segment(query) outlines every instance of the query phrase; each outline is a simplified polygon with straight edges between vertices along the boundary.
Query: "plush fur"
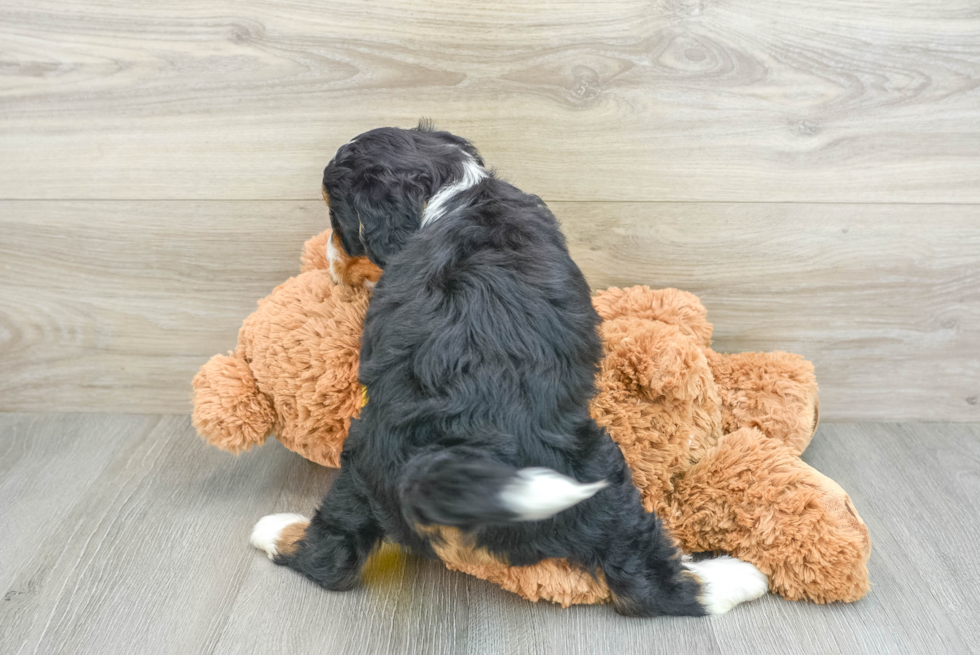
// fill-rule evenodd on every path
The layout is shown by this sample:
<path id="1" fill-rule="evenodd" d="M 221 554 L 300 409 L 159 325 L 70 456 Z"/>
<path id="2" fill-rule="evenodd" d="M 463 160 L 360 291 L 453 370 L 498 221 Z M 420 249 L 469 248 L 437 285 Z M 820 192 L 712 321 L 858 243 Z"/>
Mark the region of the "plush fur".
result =
<path id="1" fill-rule="evenodd" d="M 677 290 L 636 287 L 597 292 L 592 301 L 603 320 L 604 354 L 590 411 L 622 449 L 647 509 L 658 511 L 686 552 L 717 550 L 735 553 L 769 575 L 772 590 L 788 598 L 825 602 L 858 600 L 868 591 L 869 534 L 846 493 L 838 485 L 798 459 L 816 429 L 817 389 L 811 365 L 798 356 L 785 353 L 718 354 L 709 348 L 712 329 L 703 306 L 693 295 Z M 303 253 L 303 272 L 278 288 L 244 324 L 236 354 L 211 358 L 195 379 L 194 422 L 202 436 L 214 445 L 236 453 L 262 443 L 276 424 L 275 434 L 287 447 L 324 466 L 337 467 L 350 420 L 358 411 L 362 394 L 357 380 L 358 348 L 351 346 L 350 335 L 360 333 L 369 293 L 362 288 L 337 288 L 330 275 L 324 251 L 329 232 L 308 240 Z M 608 586 L 563 560 L 547 560 L 533 567 L 511 567 L 470 546 L 459 532 L 447 531 L 437 553 L 447 566 L 491 581 L 530 600 L 550 600 L 564 605 L 610 601 Z M 310 369 L 333 379 L 315 402 L 299 382 Z M 319 289 L 318 293 L 294 294 L 294 288 Z M 656 377 L 640 375 L 644 369 L 658 371 Z M 736 445 L 737 460 L 727 457 Z"/>
<path id="2" fill-rule="evenodd" d="M 299 454 L 326 466 L 339 467 L 341 450 L 351 422 L 360 405 L 360 387 L 357 376 L 363 320 L 371 295 L 362 283 L 379 279 L 382 271 L 363 258 L 342 262 L 340 280 L 349 284 L 334 283 L 325 254 L 329 231 L 311 239 L 304 249 L 302 273 L 278 286 L 243 323 L 235 352 L 212 357 L 193 379 L 195 397 L 193 419 L 199 432 L 220 448 L 237 453 L 263 443 L 272 434 Z"/>

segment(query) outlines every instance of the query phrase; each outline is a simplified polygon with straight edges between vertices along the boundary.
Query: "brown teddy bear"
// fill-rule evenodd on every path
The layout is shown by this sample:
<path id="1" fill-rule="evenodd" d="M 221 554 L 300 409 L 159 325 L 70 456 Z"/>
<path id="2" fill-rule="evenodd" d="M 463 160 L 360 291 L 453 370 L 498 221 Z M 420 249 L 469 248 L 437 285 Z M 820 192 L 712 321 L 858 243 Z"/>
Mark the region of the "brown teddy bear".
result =
<path id="1" fill-rule="evenodd" d="M 867 529 L 843 488 L 799 459 L 816 430 L 819 411 L 813 365 L 796 355 L 781 352 L 722 355 L 709 349 L 712 327 L 698 298 L 684 291 L 610 288 L 595 295 L 605 350 L 590 412 L 622 449 L 647 509 L 660 515 L 685 552 L 726 552 L 753 564 L 769 577 L 771 590 L 787 598 L 824 602 L 857 600 L 867 593 L 870 541 Z M 371 289 L 382 272 L 364 259 L 353 258 L 328 264 L 324 253 L 329 231 L 306 242 L 302 273 L 277 287 L 243 323 L 236 352 L 213 357 L 194 378 L 194 424 L 206 441 L 236 454 L 264 442 L 270 434 L 307 459 L 336 468 L 350 422 L 366 399 L 357 379 L 360 335 Z M 510 567 L 474 546 L 458 531 L 443 530 L 438 555 L 449 568 L 473 574 L 532 600 L 547 599 L 564 605 L 609 602 L 610 594 L 601 575 L 592 576 L 562 560 L 546 560 L 534 566 Z"/>
<path id="2" fill-rule="evenodd" d="M 309 460 L 328 467 L 339 467 L 340 455 L 351 419 L 360 408 L 361 390 L 357 380 L 362 325 L 370 297 L 370 289 L 380 277 L 382 271 L 364 258 L 340 262 L 332 272 L 325 256 L 329 230 L 305 242 L 301 273 L 280 285 L 267 297 L 259 301 L 257 310 L 242 323 L 235 352 L 213 356 L 194 378 L 194 425 L 207 442 L 236 454 L 262 444 L 273 433 L 283 444 Z"/>

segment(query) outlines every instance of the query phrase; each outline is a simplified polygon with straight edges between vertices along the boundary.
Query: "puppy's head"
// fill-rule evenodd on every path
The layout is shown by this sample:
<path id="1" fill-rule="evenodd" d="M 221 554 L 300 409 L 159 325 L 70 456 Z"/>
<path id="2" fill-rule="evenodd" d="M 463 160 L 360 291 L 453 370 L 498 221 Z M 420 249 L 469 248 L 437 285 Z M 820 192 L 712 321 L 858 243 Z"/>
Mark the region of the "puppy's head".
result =
<path id="1" fill-rule="evenodd" d="M 366 257 L 383 269 L 390 258 L 402 249 L 409 237 L 420 228 L 427 204 L 441 188 L 465 180 L 474 168 L 482 172 L 483 162 L 475 148 L 466 140 L 446 132 L 436 131 L 424 123 L 413 129 L 379 128 L 360 135 L 340 148 L 324 170 L 323 193 L 330 209 L 331 225 L 335 234 L 334 247 L 342 250 L 337 256 Z"/>

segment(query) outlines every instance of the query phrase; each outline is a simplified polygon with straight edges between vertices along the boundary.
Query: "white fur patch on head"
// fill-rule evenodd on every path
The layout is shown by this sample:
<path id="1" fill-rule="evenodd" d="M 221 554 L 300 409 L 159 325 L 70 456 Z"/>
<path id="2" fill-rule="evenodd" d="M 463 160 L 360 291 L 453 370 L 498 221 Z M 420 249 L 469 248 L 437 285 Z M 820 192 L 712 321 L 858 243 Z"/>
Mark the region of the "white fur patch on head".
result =
<path id="1" fill-rule="evenodd" d="M 308 523 L 308 518 L 302 515 L 293 513 L 282 513 L 265 516 L 256 523 L 250 537 L 250 543 L 256 548 L 265 552 L 271 560 L 278 554 L 279 538 L 283 530 L 294 523 Z"/>
<path id="2" fill-rule="evenodd" d="M 520 520 L 530 521 L 546 519 L 592 496 L 607 485 L 606 481 L 584 484 L 550 469 L 535 467 L 521 469 L 500 493 L 500 500 L 507 509 L 515 513 Z"/>
<path id="3" fill-rule="evenodd" d="M 768 592 L 768 578 L 752 564 L 727 556 L 722 556 L 697 562 L 687 561 L 683 564 L 698 578 L 702 586 L 702 592 L 699 600 L 709 614 L 723 614 L 741 603 L 759 598 Z"/>
<path id="4" fill-rule="evenodd" d="M 435 221 L 447 213 L 449 203 L 453 196 L 474 186 L 488 175 L 485 169 L 476 162 L 468 153 L 463 165 L 463 177 L 451 184 L 445 185 L 430 199 L 423 213 L 421 221 L 421 228 Z"/>

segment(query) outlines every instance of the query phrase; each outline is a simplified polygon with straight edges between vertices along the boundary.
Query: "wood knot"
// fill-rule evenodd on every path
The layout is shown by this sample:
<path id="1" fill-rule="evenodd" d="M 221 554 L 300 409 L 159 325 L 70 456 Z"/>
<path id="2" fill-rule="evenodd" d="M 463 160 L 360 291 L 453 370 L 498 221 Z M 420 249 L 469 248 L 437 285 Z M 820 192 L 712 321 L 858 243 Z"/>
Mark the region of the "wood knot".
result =
<path id="1" fill-rule="evenodd" d="M 261 39 L 264 34 L 264 29 L 262 25 L 258 24 L 247 24 L 237 23 L 230 26 L 228 38 L 232 43 L 241 44 L 251 42 Z"/>
<path id="2" fill-rule="evenodd" d="M 579 101 L 587 102 L 596 99 L 603 91 L 602 85 L 599 73 L 594 69 L 588 66 L 582 65 L 577 65 L 572 68 L 571 72 L 572 78 L 571 91 L 574 97 Z"/>
<path id="3" fill-rule="evenodd" d="M 797 121 L 795 128 L 797 133 L 806 136 L 813 136 L 821 132 L 818 126 L 806 120 Z"/>
<path id="4" fill-rule="evenodd" d="M 661 7 L 661 11 L 664 15 L 677 18 L 697 17 L 703 15 L 709 4 L 709 0 L 663 0 Z"/>

